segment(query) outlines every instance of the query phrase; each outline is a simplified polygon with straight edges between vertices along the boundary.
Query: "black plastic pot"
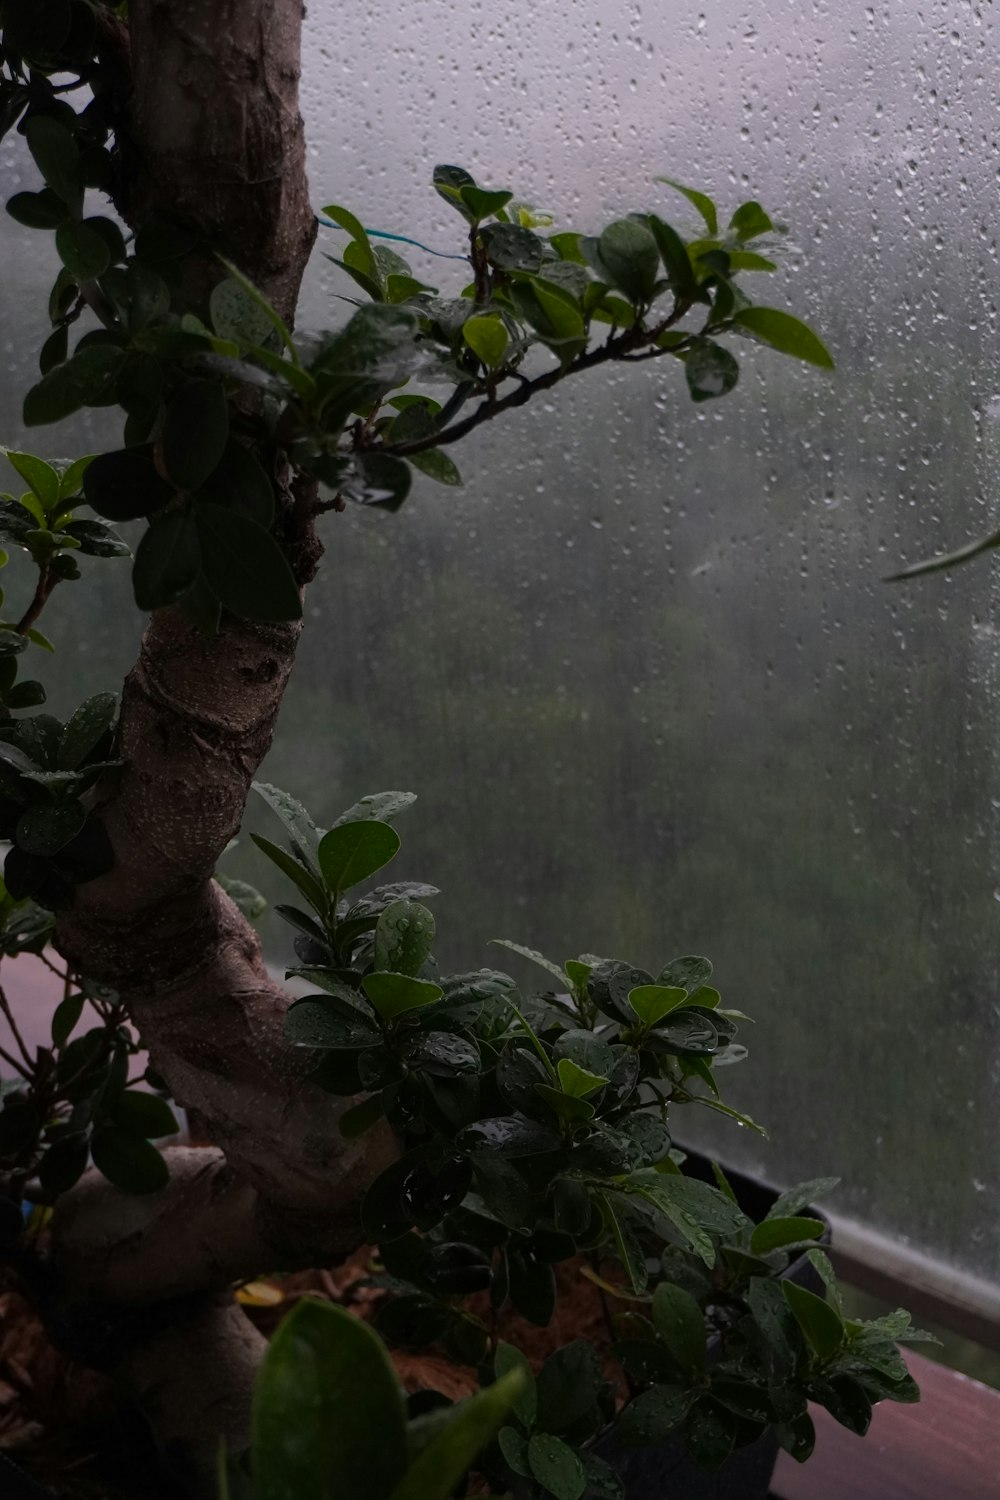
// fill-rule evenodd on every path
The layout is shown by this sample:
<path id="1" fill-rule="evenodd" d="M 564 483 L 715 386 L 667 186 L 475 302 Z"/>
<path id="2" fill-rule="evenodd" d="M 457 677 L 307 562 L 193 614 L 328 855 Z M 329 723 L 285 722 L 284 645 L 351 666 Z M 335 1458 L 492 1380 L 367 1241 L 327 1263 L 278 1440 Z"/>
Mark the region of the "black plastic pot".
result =
<path id="1" fill-rule="evenodd" d="M 720 1472 L 710 1475 L 693 1463 L 679 1437 L 654 1448 L 624 1448 L 609 1437 L 597 1444 L 595 1451 L 625 1479 L 626 1500 L 766 1500 L 779 1451 L 778 1440 L 767 1432 L 754 1443 L 735 1452 Z M 756 1221 L 766 1216 L 779 1193 L 734 1169 L 724 1169 L 742 1209 Z M 822 1281 L 809 1261 L 803 1256 L 792 1262 L 783 1276 L 821 1295 L 825 1292 Z M 714 1184 L 709 1158 L 691 1150 L 683 1170 L 688 1174 Z M 811 1206 L 803 1212 L 828 1224 L 821 1243 L 828 1244 L 831 1236 L 828 1222 L 820 1211 Z"/>

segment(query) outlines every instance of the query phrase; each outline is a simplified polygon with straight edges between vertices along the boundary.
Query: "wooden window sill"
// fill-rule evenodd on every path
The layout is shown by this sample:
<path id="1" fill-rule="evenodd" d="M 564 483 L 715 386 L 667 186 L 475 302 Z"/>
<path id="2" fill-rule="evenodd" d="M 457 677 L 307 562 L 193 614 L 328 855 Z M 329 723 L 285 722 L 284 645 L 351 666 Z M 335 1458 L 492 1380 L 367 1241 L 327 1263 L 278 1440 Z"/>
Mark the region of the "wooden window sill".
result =
<path id="1" fill-rule="evenodd" d="M 1000 1495 L 1000 1392 L 908 1351 L 906 1360 L 922 1389 L 922 1401 L 914 1406 L 883 1402 L 876 1408 L 869 1433 L 862 1440 L 841 1427 L 823 1410 L 813 1409 L 817 1432 L 816 1452 L 804 1466 L 781 1454 L 773 1483 L 773 1500 L 997 1500 Z"/>

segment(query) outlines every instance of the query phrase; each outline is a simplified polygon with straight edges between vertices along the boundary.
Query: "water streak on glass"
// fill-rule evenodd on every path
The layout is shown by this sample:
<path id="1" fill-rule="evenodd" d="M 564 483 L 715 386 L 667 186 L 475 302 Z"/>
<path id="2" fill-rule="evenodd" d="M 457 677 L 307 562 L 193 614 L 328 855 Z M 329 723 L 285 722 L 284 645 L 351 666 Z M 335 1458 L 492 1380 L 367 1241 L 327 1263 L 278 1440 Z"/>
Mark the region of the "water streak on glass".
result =
<path id="1" fill-rule="evenodd" d="M 973 1272 L 996 1277 L 1000 900 L 1000 652 L 995 563 L 890 587 L 886 572 L 1000 526 L 996 82 L 1000 34 L 990 6 L 939 0 L 915 7 L 855 0 L 634 4 L 616 0 L 513 0 L 505 6 L 406 0 L 375 27 L 365 8 L 312 0 L 304 90 L 315 205 L 344 202 L 368 224 L 447 251 L 459 248 L 460 222 L 427 186 L 435 161 L 454 161 L 583 230 L 642 206 L 692 228 L 687 204 L 650 182 L 662 172 L 707 188 L 728 208 L 753 195 L 791 226 L 782 276 L 756 295 L 809 317 L 838 358 L 833 378 L 747 345 L 740 388 L 717 406 L 691 407 L 679 368 L 645 367 L 574 382 L 457 451 L 466 486 L 455 492 L 421 479 L 399 516 L 350 511 L 326 521 L 326 570 L 307 600 L 307 638 L 267 774 L 329 819 L 364 792 L 398 785 L 421 794 L 404 827 L 400 874 L 439 883 L 440 960 L 448 967 L 500 963 L 490 937 L 511 936 L 562 959 L 586 949 L 654 966 L 681 952 L 710 953 L 726 1000 L 753 1015 L 750 1064 L 731 1073 L 730 1100 L 772 1126 L 771 1144 L 706 1118 L 702 1140 L 777 1181 L 840 1172 L 839 1208 Z M 136 639 L 125 575 L 103 564 L 99 595 L 80 591 L 57 621 L 56 711 L 120 674 Z M 49 239 L 5 223 L 4 440 L 20 442 L 16 406 L 45 330 L 37 276 Z M 354 287 L 317 256 L 304 301 L 305 326 L 346 317 Z M 40 437 L 47 453 L 66 454 L 108 439 L 103 415 Z M 227 866 L 283 900 L 246 840 Z M 415 250 L 416 274 L 457 290 L 462 268 Z M 7 192 L 27 169 L 17 139 L 2 148 Z M 277 922 L 265 931 L 279 963 L 285 941 Z"/>

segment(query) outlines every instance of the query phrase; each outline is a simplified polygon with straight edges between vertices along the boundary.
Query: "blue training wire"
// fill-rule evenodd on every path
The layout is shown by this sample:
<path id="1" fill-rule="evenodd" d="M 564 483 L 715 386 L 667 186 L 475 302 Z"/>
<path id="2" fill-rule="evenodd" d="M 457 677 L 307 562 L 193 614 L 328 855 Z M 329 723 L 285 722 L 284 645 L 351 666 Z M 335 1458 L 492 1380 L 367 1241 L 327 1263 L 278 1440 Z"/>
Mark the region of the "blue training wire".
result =
<path id="1" fill-rule="evenodd" d="M 389 232 L 365 228 L 365 235 L 395 241 L 411 245 L 439 258 L 445 258 L 455 260 L 467 260 L 466 256 L 437 251 L 409 237 Z M 317 221 L 328 227 L 340 228 L 334 222 L 321 215 L 316 215 Z"/>

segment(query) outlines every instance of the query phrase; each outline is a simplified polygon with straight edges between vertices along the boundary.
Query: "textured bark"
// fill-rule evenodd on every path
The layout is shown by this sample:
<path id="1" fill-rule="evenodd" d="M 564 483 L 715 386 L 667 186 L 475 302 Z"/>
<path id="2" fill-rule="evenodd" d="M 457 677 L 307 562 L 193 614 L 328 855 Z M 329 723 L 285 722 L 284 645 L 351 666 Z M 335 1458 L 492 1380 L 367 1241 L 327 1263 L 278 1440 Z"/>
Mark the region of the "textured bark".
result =
<path id="1" fill-rule="evenodd" d="M 109 875 L 80 887 L 73 907 L 59 919 L 58 946 L 80 969 L 117 989 L 128 1005 L 153 1062 L 181 1105 L 197 1110 L 212 1138 L 256 1194 L 245 1201 L 248 1240 L 261 1236 L 271 1249 L 271 1264 L 337 1255 L 350 1246 L 359 1194 L 390 1148 L 383 1135 L 348 1144 L 338 1136 L 336 1101 L 304 1080 L 311 1058 L 285 1045 L 280 1028 L 289 997 L 267 975 L 256 934 L 210 877 L 216 858 L 239 826 L 250 782 L 268 745 L 293 658 L 297 627 L 260 627 L 232 620 L 217 637 L 202 636 L 175 611 L 156 613 L 143 640 L 139 661 L 125 684 L 120 731 L 125 770 L 102 812 L 117 858 Z M 73 1274 L 69 1231 L 61 1235 L 68 1273 Z M 191 1242 L 200 1263 L 205 1241 Z"/>
<path id="2" fill-rule="evenodd" d="M 220 1434 L 225 1434 L 227 1451 L 236 1455 L 249 1445 L 251 1404 L 255 1374 L 267 1343 L 233 1302 L 204 1298 L 180 1309 L 174 1318 L 145 1339 L 139 1351 L 123 1361 L 120 1373 L 154 1430 L 166 1462 L 183 1495 L 217 1497 L 215 1477 Z"/>
<path id="3" fill-rule="evenodd" d="M 219 636 L 203 637 L 175 610 L 153 616 L 123 694 L 120 741 L 126 769 L 99 794 L 116 861 L 109 875 L 79 887 L 74 905 L 58 919 L 57 945 L 78 969 L 116 989 L 126 1001 L 154 1065 L 181 1104 L 195 1110 L 218 1150 L 172 1152 L 172 1182 L 161 1194 L 131 1200 L 91 1173 L 57 1207 L 53 1233 L 55 1298 L 69 1325 L 86 1300 L 135 1308 L 139 1338 L 125 1340 L 122 1369 L 146 1405 L 162 1441 L 193 1452 L 196 1471 L 221 1430 L 238 1446 L 245 1438 L 249 1392 L 260 1344 L 238 1312 L 203 1295 L 256 1272 L 326 1262 L 356 1244 L 359 1195 L 394 1149 L 387 1132 L 347 1144 L 338 1134 L 336 1101 L 304 1080 L 311 1059 L 283 1043 L 282 1020 L 289 998 L 267 975 L 256 934 L 211 878 L 216 861 L 240 823 L 251 781 L 270 742 L 298 640 L 297 626 L 259 626 L 225 617 Z M 127 32 L 107 27 L 105 85 L 115 91 L 122 118 L 120 207 L 134 227 L 155 216 L 196 225 L 209 248 L 191 262 L 186 290 L 194 306 L 222 273 L 213 249 L 233 258 L 290 321 L 315 229 L 305 176 L 303 134 L 297 99 L 301 13 L 297 0 L 130 0 Z M 302 582 L 310 576 L 317 552 L 303 524 L 302 498 L 278 466 L 279 524 Z M 152 1320 L 138 1308 L 156 1302 L 161 1309 Z"/>
<path id="4" fill-rule="evenodd" d="M 137 158 L 126 193 L 130 219 L 139 223 L 154 214 L 190 222 L 202 231 L 213 248 L 237 261 L 289 320 L 293 317 L 301 276 L 315 236 L 315 220 L 308 198 L 303 124 L 298 109 L 302 8 L 298 0 L 133 0 L 128 7 L 133 78 L 132 139 Z"/>

